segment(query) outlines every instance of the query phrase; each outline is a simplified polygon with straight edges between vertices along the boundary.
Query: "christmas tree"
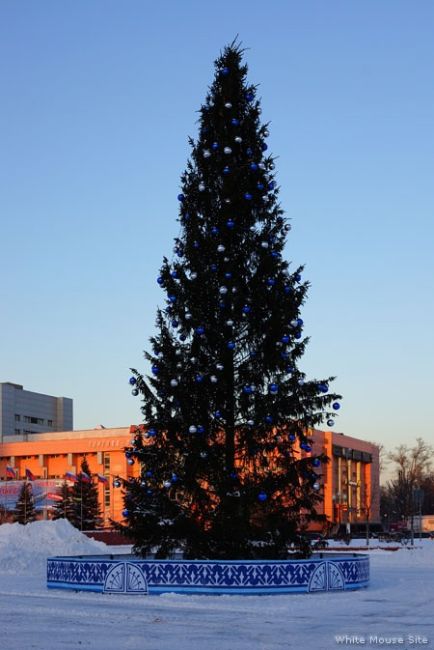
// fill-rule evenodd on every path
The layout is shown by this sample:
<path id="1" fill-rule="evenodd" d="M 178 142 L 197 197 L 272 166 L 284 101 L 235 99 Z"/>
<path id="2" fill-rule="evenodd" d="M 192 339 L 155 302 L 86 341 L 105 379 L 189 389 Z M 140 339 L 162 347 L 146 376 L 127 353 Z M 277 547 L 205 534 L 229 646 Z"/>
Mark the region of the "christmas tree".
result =
<path id="1" fill-rule="evenodd" d="M 22 485 L 16 505 L 15 512 L 15 521 L 24 525 L 35 521 L 36 515 L 35 507 L 31 483 L 26 480 Z"/>
<path id="2" fill-rule="evenodd" d="M 72 490 L 65 479 L 61 486 L 60 493 L 60 500 L 56 500 L 53 506 L 52 514 L 52 518 L 55 520 L 61 518 L 65 518 L 71 520 L 74 516 L 73 511 L 73 507 Z"/>
<path id="3" fill-rule="evenodd" d="M 80 530 L 93 530 L 101 525 L 101 512 L 99 504 L 97 487 L 93 482 L 88 463 L 85 457 L 81 464 L 81 471 L 78 475 L 72 489 L 72 501 L 69 519 L 74 526 Z"/>
<path id="4" fill-rule="evenodd" d="M 165 258 L 157 281 L 166 293 L 165 307 L 157 312 L 157 334 L 151 339 L 152 351 L 144 353 L 152 372 L 146 379 L 133 368 L 133 394 L 142 396 L 146 426 L 140 429 L 126 452 L 129 463 L 141 463 L 140 477 L 125 482 L 125 532 L 135 541 L 135 551 L 143 556 L 153 548 L 158 557 L 167 557 L 178 548 L 189 558 L 223 558 L 286 557 L 288 545 L 296 536 L 302 522 L 316 517 L 321 467 L 326 457 L 312 457 L 310 436 L 313 428 L 325 420 L 332 427 L 340 396 L 329 392 L 330 377 L 324 380 L 308 380 L 298 366 L 306 346 L 300 312 L 309 285 L 302 277 L 303 266 L 294 269 L 281 257 L 289 227 L 278 201 L 278 189 L 274 175 L 275 163 L 267 148 L 268 124 L 261 124 L 261 110 L 256 87 L 247 82 L 247 67 L 242 60 L 243 50 L 235 43 L 226 48 L 215 64 L 215 77 L 201 110 L 198 141 L 190 140 L 192 150 L 178 198 L 180 228 L 172 260 Z"/>

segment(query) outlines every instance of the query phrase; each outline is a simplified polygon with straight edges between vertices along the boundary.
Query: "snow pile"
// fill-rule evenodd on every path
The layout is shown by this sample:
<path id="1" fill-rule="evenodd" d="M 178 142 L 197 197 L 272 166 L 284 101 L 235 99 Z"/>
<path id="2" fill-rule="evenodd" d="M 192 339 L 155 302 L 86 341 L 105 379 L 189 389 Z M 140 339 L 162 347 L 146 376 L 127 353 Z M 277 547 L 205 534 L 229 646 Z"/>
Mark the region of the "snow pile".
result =
<path id="1" fill-rule="evenodd" d="M 110 552 L 104 542 L 98 542 L 85 536 L 68 521 L 64 519 L 53 521 L 38 521 L 25 525 L 17 523 L 0 525 L 0 570 L 2 574 L 40 575 L 46 573 L 46 557 L 57 555 L 67 555 L 98 554 Z"/>

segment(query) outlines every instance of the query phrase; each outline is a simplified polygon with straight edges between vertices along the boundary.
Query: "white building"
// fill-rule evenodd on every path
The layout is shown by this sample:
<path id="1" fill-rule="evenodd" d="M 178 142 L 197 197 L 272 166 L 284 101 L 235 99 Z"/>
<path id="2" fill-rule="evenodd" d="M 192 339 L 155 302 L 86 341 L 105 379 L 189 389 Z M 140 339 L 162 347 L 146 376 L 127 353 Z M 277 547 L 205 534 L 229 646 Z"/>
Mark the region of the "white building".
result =
<path id="1" fill-rule="evenodd" d="M 22 439 L 30 438 L 32 434 L 44 432 L 69 431 L 73 429 L 73 400 L 65 397 L 57 397 L 24 390 L 23 386 L 9 382 L 0 382 L 0 443 L 4 437 L 18 436 Z"/>

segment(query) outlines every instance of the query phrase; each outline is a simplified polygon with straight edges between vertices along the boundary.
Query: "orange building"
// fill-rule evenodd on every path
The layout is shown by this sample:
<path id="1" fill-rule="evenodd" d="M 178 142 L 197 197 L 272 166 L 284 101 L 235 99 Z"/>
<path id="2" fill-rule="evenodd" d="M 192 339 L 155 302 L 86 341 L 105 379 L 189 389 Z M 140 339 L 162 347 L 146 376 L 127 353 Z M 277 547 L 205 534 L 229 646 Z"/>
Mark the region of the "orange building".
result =
<path id="1" fill-rule="evenodd" d="M 110 520 L 121 521 L 123 506 L 122 490 L 114 485 L 116 477 L 127 479 L 138 475 L 140 466 L 136 463 L 129 465 L 124 452 L 125 446 L 129 448 L 136 426 L 106 429 L 102 427 L 90 430 L 33 434 L 28 441 L 15 441 L 11 436 L 0 444 L 0 506 L 3 482 L 11 479 L 22 480 L 26 479 L 26 468 L 37 479 L 57 481 L 59 486 L 68 472 L 79 474 L 82 460 L 86 457 L 92 474 L 106 477 L 107 482 L 103 483 L 94 478 L 98 486 L 100 503 L 104 524 L 109 527 Z M 366 521 L 379 522 L 379 466 L 378 449 L 375 445 L 342 434 L 315 430 L 312 434 L 313 455 L 324 453 L 330 458 L 330 462 L 322 468 L 322 474 L 320 491 L 324 499 L 317 509 L 320 514 L 324 514 L 331 524 L 360 524 Z M 49 516 L 49 507 L 44 513 Z"/>

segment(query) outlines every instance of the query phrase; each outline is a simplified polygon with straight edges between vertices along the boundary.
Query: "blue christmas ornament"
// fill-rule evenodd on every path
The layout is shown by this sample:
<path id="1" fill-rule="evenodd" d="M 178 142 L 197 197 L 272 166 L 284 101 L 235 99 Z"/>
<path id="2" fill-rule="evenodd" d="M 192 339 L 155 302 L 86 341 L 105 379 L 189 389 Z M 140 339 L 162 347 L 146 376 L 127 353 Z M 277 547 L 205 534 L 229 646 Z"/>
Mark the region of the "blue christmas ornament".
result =
<path id="1" fill-rule="evenodd" d="M 246 152 L 247 156 L 252 156 L 253 152 L 253 151 L 250 147 L 248 148 L 247 148 Z"/>
<path id="2" fill-rule="evenodd" d="M 246 95 L 246 99 L 248 102 L 252 102 L 254 100 L 254 96 L 255 97 L 253 92 L 247 92 Z"/>
<path id="3" fill-rule="evenodd" d="M 258 182 L 257 185 L 257 189 L 259 190 L 263 190 L 264 188 L 264 184 L 260 182 Z"/>
<path id="4" fill-rule="evenodd" d="M 276 280 L 273 278 L 268 278 L 267 281 L 267 285 L 270 286 L 274 286 L 276 284 Z"/>
<path id="5" fill-rule="evenodd" d="M 298 273 L 296 273 L 294 277 L 295 281 L 300 282 L 301 280 L 301 275 Z"/>
<path id="6" fill-rule="evenodd" d="M 172 474 L 171 479 L 172 482 L 174 482 L 178 481 L 178 476 L 176 474 Z"/>
<path id="7" fill-rule="evenodd" d="M 272 424 L 273 422 L 273 417 L 268 415 L 268 416 L 265 417 L 265 420 L 266 424 Z"/>
<path id="8" fill-rule="evenodd" d="M 297 326 L 301 327 L 301 325 L 302 327 L 304 323 L 302 319 L 300 318 L 298 318 L 297 321 Z"/>
<path id="9" fill-rule="evenodd" d="M 301 443 L 300 447 L 305 451 L 307 452 L 311 452 L 312 451 L 312 447 L 306 443 Z"/>
<path id="10" fill-rule="evenodd" d="M 319 467 L 321 464 L 321 462 L 319 458 L 314 458 L 312 461 L 312 465 L 315 467 Z"/>
<path id="11" fill-rule="evenodd" d="M 136 378 L 133 375 L 131 378 L 130 376 L 129 383 L 134 386 L 137 382 Z"/>
<path id="12" fill-rule="evenodd" d="M 223 170 L 223 174 L 228 175 L 230 172 L 231 171 L 229 167 L 227 166 L 225 166 Z"/>
<path id="13" fill-rule="evenodd" d="M 151 470 L 147 470 L 145 474 L 146 478 L 147 476 L 148 478 L 153 476 L 153 472 Z"/>
<path id="14" fill-rule="evenodd" d="M 204 426 L 200 425 L 198 425 L 197 430 L 197 431 L 199 434 L 203 434 L 205 431 L 205 430 Z"/>
<path id="15" fill-rule="evenodd" d="M 230 478 L 234 480 L 238 479 L 238 476 L 236 472 L 234 471 L 232 471 L 229 476 L 230 476 Z"/>
<path id="16" fill-rule="evenodd" d="M 231 350 L 233 350 L 235 347 L 235 343 L 233 341 L 229 341 L 227 344 L 227 348 Z"/>
<path id="17" fill-rule="evenodd" d="M 177 197 L 180 202 L 183 202 L 185 199 L 185 197 L 181 192 Z"/>
<path id="18" fill-rule="evenodd" d="M 138 396 L 139 392 L 137 388 L 134 388 L 131 392 L 133 396 Z"/>
<path id="19" fill-rule="evenodd" d="M 177 328 L 179 326 L 179 322 L 175 319 L 171 322 L 172 327 Z"/>
<path id="20" fill-rule="evenodd" d="M 231 120 L 231 124 L 234 126 L 238 126 L 240 122 L 239 121 L 237 118 L 232 118 Z"/>
<path id="21" fill-rule="evenodd" d="M 221 418 L 222 416 L 222 414 L 220 410 L 216 410 L 214 413 L 214 417 L 217 418 Z"/>
<path id="22" fill-rule="evenodd" d="M 244 197 L 246 200 L 250 200 L 252 199 L 252 195 L 250 193 L 246 192 L 244 195 Z"/>
<path id="23" fill-rule="evenodd" d="M 219 147 L 219 144 L 217 142 L 213 142 L 215 143 L 212 143 L 212 148 L 215 152 Z"/>
<path id="24" fill-rule="evenodd" d="M 171 272 L 171 277 L 175 279 L 176 279 L 180 276 L 178 276 L 178 272 L 175 270 Z"/>
<path id="25" fill-rule="evenodd" d="M 290 442 L 294 442 L 296 439 L 296 435 L 294 433 L 290 433 L 288 436 L 288 438 Z"/>
<path id="26" fill-rule="evenodd" d="M 247 385 L 243 387 L 243 392 L 246 394 L 252 394 L 253 392 L 253 388 L 249 385 Z"/>
<path id="27" fill-rule="evenodd" d="M 300 339 L 302 335 L 300 332 L 298 332 L 293 336 L 297 339 Z"/>
<path id="28" fill-rule="evenodd" d="M 186 340 L 186 336 L 185 334 L 181 334 L 179 338 L 180 338 L 180 340 L 184 342 Z"/>
<path id="29" fill-rule="evenodd" d="M 258 170 L 258 166 L 257 163 L 253 162 L 251 163 L 250 164 L 250 168 L 252 171 L 256 171 Z"/>
<path id="30" fill-rule="evenodd" d="M 160 286 L 163 285 L 164 281 L 164 279 L 160 276 L 157 278 L 157 282 Z"/>
<path id="31" fill-rule="evenodd" d="M 168 296 L 168 301 L 172 303 L 176 302 L 176 296 L 172 294 L 171 294 L 169 295 Z"/>
<path id="32" fill-rule="evenodd" d="M 221 70 L 221 75 L 224 76 L 228 76 L 230 72 L 229 68 L 225 66 Z"/>
<path id="33" fill-rule="evenodd" d="M 198 326 L 195 330 L 196 334 L 201 335 L 203 335 L 205 331 L 205 328 L 202 326 Z"/>
<path id="34" fill-rule="evenodd" d="M 152 496 L 153 494 L 153 493 L 152 489 L 147 489 L 146 493 L 148 496 Z"/>
<path id="35" fill-rule="evenodd" d="M 233 229 L 235 225 L 235 222 L 231 219 L 229 219 L 226 223 L 227 227 L 231 229 Z"/>
<path id="36" fill-rule="evenodd" d="M 262 151 L 266 151 L 268 148 L 268 147 L 267 143 L 263 142 L 261 145 L 261 147 Z"/>
<path id="37" fill-rule="evenodd" d="M 282 336 L 281 341 L 282 343 L 287 344 L 289 343 L 290 339 L 291 338 L 287 335 L 283 335 L 285 336 Z"/>
<path id="38" fill-rule="evenodd" d="M 216 264 L 212 264 L 210 265 L 210 269 L 212 272 L 216 272 L 217 270 L 217 266 Z"/>
<path id="39" fill-rule="evenodd" d="M 248 305 L 244 305 L 242 309 L 242 312 L 245 314 L 247 314 L 251 312 L 251 307 Z"/>
<path id="40" fill-rule="evenodd" d="M 249 357 L 251 358 L 255 358 L 257 356 L 257 352 L 253 350 L 252 349 L 249 353 Z"/>
<path id="41" fill-rule="evenodd" d="M 202 382 L 204 378 L 203 375 L 200 374 L 196 374 L 195 379 L 195 380 L 197 383 L 201 383 Z"/>
<path id="42" fill-rule="evenodd" d="M 232 277 L 232 273 L 230 272 L 226 272 L 225 274 L 225 278 L 227 279 L 231 279 Z"/>
<path id="43" fill-rule="evenodd" d="M 332 404 L 332 408 L 335 410 L 339 410 L 341 406 L 338 402 L 335 402 Z"/>
<path id="44" fill-rule="evenodd" d="M 266 501 L 268 497 L 266 493 L 262 491 L 258 494 L 258 499 L 260 502 L 264 502 Z"/>
<path id="45" fill-rule="evenodd" d="M 334 420 L 330 419 L 328 420 L 327 421 L 327 426 L 331 427 L 334 426 L 335 423 Z"/>
<path id="46" fill-rule="evenodd" d="M 148 437 L 155 437 L 157 433 L 157 430 L 154 428 L 152 427 L 148 429 L 147 433 Z"/>
<path id="47" fill-rule="evenodd" d="M 219 229 L 215 226 L 214 225 L 211 229 L 211 234 L 213 235 L 217 235 L 219 233 Z"/>
<path id="48" fill-rule="evenodd" d="M 292 290 L 292 288 L 288 285 L 287 284 L 284 288 L 284 293 L 287 295 L 291 294 Z"/>
<path id="49" fill-rule="evenodd" d="M 155 375 L 157 375 L 159 372 L 159 367 L 157 365 L 153 365 L 151 368 L 152 373 Z"/>
<path id="50" fill-rule="evenodd" d="M 274 394 L 278 393 L 279 388 L 277 384 L 275 383 L 273 383 L 269 385 L 269 392 Z"/>
<path id="51" fill-rule="evenodd" d="M 126 509 L 125 508 L 122 512 L 122 516 L 125 518 L 127 518 L 129 515 L 129 511 Z"/>

